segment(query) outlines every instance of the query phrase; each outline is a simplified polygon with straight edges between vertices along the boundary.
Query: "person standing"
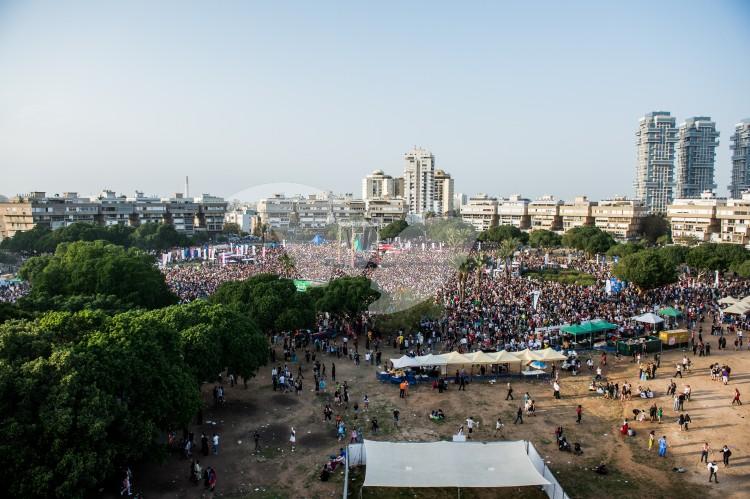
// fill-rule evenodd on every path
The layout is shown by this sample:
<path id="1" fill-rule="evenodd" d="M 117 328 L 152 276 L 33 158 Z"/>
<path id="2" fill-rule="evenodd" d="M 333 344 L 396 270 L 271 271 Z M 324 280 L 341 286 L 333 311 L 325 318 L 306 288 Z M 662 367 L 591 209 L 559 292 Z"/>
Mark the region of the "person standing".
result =
<path id="1" fill-rule="evenodd" d="M 513 400 L 513 390 L 512 386 L 510 382 L 508 382 L 507 385 L 507 394 L 505 400 Z"/>
<path id="2" fill-rule="evenodd" d="M 514 424 L 516 424 L 520 422 L 520 424 L 523 424 L 523 411 L 522 407 L 519 407 L 517 411 L 517 415 L 514 421 Z"/>
<path id="3" fill-rule="evenodd" d="M 560 398 L 560 387 L 559 383 L 555 380 L 553 383 L 553 390 L 554 398 L 559 400 Z"/>
<path id="4" fill-rule="evenodd" d="M 722 453 L 723 460 L 723 464 L 727 467 L 729 466 L 729 459 L 732 454 L 731 450 L 729 449 L 727 445 L 724 445 L 720 452 Z"/>
<path id="5" fill-rule="evenodd" d="M 394 424 L 397 428 L 398 427 L 399 421 L 400 412 L 398 409 L 394 409 L 393 412 L 393 416 Z"/>
<path id="6" fill-rule="evenodd" d="M 466 421 L 468 430 L 468 438 L 471 438 L 471 434 L 472 435 L 475 422 L 471 416 L 468 417 Z"/>
<path id="7" fill-rule="evenodd" d="M 732 401 L 732 405 L 738 404 L 736 405 L 742 405 L 742 403 L 740 399 L 740 393 L 738 389 L 736 387 L 734 391 L 735 391 L 734 396 Z"/>
<path id="8" fill-rule="evenodd" d="M 576 409 L 576 423 L 579 424 L 581 423 L 582 415 L 582 405 L 579 404 Z"/>
<path id="9" fill-rule="evenodd" d="M 668 447 L 667 440 L 666 436 L 662 436 L 658 441 L 658 448 L 659 446 L 658 453 L 659 457 L 666 457 L 667 449 Z"/>
<path id="10" fill-rule="evenodd" d="M 335 363 L 332 362 L 331 371 L 331 378 L 335 383 L 336 377 L 336 372 Z"/>
<path id="11" fill-rule="evenodd" d="M 402 380 L 399 386 L 400 391 L 399 394 L 399 398 L 405 398 L 406 388 L 406 379 Z"/>
<path id="12" fill-rule="evenodd" d="M 291 448 L 291 451 L 294 452 L 296 443 L 296 432 L 293 426 L 291 429 L 289 440 Z"/>
<path id="13" fill-rule="evenodd" d="M 254 432 L 253 437 L 255 446 L 254 448 L 254 452 L 256 452 L 256 453 L 260 451 L 260 445 L 259 443 L 260 439 L 260 435 L 257 429 Z"/>
<path id="14" fill-rule="evenodd" d="M 502 429 L 504 426 L 500 417 L 498 417 L 496 423 L 495 436 L 497 436 L 497 434 L 502 432 Z"/>
<path id="15" fill-rule="evenodd" d="M 648 446 L 648 450 L 651 451 L 654 445 L 655 441 L 655 432 L 653 429 L 649 434 Z"/>
<path id="16" fill-rule="evenodd" d="M 711 482 L 713 478 L 718 485 L 718 476 L 717 474 L 718 470 L 718 466 L 715 462 L 711 462 L 707 464 L 707 468 L 709 471 L 709 483 Z"/>
<path id="17" fill-rule="evenodd" d="M 214 433 L 212 437 L 213 454 L 218 456 L 219 450 L 219 438 L 218 434 Z"/>
<path id="18" fill-rule="evenodd" d="M 206 433 L 202 433 L 201 438 L 201 451 L 204 456 L 208 456 L 209 454 L 209 442 L 208 437 L 204 434 Z"/>
<path id="19" fill-rule="evenodd" d="M 708 443 L 709 442 L 704 442 L 704 443 L 701 450 L 701 456 L 700 461 L 701 463 L 706 462 L 704 463 L 708 464 L 708 459 L 710 451 L 710 447 Z"/>

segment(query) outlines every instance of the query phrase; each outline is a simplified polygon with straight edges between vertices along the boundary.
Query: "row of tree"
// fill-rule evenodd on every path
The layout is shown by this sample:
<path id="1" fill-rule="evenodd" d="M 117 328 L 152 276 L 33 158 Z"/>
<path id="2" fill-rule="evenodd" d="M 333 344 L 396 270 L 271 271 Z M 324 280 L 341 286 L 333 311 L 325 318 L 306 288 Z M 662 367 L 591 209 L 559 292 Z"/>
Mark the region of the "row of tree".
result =
<path id="1" fill-rule="evenodd" d="M 84 223 L 75 223 L 68 226 L 53 230 L 42 226 L 37 226 L 30 230 L 16 233 L 13 237 L 4 239 L 0 244 L 0 249 L 11 251 L 28 255 L 36 255 L 54 252 L 59 243 L 83 241 L 95 241 L 100 240 L 128 248 L 134 247 L 147 251 L 159 251 L 177 247 L 203 244 L 209 240 L 208 233 L 198 232 L 191 236 L 178 232 L 171 224 L 153 223 L 146 223 L 136 227 L 121 225 L 106 226 Z"/>

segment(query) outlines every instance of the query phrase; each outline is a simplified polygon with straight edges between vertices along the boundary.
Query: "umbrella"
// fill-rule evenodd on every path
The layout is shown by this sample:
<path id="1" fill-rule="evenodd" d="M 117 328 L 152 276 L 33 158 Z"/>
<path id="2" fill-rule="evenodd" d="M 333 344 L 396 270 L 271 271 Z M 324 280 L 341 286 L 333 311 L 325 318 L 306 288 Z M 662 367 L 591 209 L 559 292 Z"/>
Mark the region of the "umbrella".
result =
<path id="1" fill-rule="evenodd" d="M 653 313 L 649 312 L 641 315 L 630 318 L 638 322 L 651 324 L 655 324 L 664 322 L 664 319 Z"/>
<path id="2" fill-rule="evenodd" d="M 661 315 L 675 318 L 681 316 L 682 312 L 672 307 L 665 307 L 667 308 L 663 308 L 658 311 L 659 315 Z"/>
<path id="3" fill-rule="evenodd" d="M 718 302 L 719 304 L 726 305 L 732 305 L 740 301 L 740 300 L 730 296 L 722 298 Z"/>

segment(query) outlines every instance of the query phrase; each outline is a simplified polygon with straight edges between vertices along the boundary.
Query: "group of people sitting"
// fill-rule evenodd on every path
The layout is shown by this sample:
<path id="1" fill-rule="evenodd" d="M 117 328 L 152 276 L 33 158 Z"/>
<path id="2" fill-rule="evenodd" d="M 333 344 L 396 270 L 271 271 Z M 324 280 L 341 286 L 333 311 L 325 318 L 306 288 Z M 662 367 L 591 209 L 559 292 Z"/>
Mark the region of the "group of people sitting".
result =
<path id="1" fill-rule="evenodd" d="M 340 465 L 344 465 L 346 458 L 346 451 L 344 448 L 340 448 L 338 455 L 330 455 L 328 460 L 323 466 L 323 468 L 320 473 L 320 481 L 328 481 L 331 475 L 336 469 Z"/>
<path id="2" fill-rule="evenodd" d="M 429 417 L 432 421 L 442 421 L 445 419 L 445 415 L 442 409 L 440 407 L 439 409 L 431 411 L 431 413 Z"/>

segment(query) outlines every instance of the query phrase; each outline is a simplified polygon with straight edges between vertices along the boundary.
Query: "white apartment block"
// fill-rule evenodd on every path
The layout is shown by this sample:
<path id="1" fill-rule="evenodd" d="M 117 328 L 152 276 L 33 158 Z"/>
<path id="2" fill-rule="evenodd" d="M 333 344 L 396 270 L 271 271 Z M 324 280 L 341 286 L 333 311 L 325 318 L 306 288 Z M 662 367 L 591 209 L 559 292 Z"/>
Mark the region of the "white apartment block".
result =
<path id="1" fill-rule="evenodd" d="M 727 200 L 722 198 L 716 198 L 711 191 L 705 191 L 700 198 L 677 198 L 668 206 L 667 215 L 670 222 L 673 241 L 678 244 L 686 244 L 692 241 L 699 242 L 719 241 L 720 222 L 717 216 L 717 211 L 726 206 Z"/>
<path id="2" fill-rule="evenodd" d="M 427 212 L 432 211 L 434 207 L 435 195 L 434 189 L 435 185 L 435 159 L 431 152 L 425 149 L 416 147 L 406 153 L 404 157 L 405 162 L 404 175 L 404 197 L 410 214 L 423 215 Z"/>
<path id="3" fill-rule="evenodd" d="M 463 222 L 472 225 L 477 232 L 483 231 L 497 225 L 497 219 L 498 201 L 496 197 L 491 197 L 481 193 L 469 198 L 466 204 L 462 206 L 460 215 Z"/>
<path id="4" fill-rule="evenodd" d="M 530 230 L 536 230 L 543 229 L 553 231 L 558 231 L 562 229 L 562 219 L 560 215 L 560 209 L 563 201 L 554 198 L 553 196 L 545 195 L 529 203 L 528 207 L 528 211 L 530 219 Z"/>
<path id="5" fill-rule="evenodd" d="M 573 228 L 585 226 L 590 226 L 594 224 L 593 211 L 593 207 L 597 205 L 597 202 L 591 201 L 585 196 L 580 196 L 575 198 L 573 202 L 565 202 L 560 207 L 560 214 L 562 221 L 562 230 L 566 232 Z"/>
<path id="6" fill-rule="evenodd" d="M 609 200 L 602 200 L 592 207 L 592 215 L 594 219 L 594 225 L 598 228 L 611 234 L 616 239 L 622 241 L 634 240 L 638 238 L 640 234 L 642 219 L 648 215 L 648 210 L 643 201 L 628 199 L 624 197 L 616 197 Z"/>
<path id="7" fill-rule="evenodd" d="M 386 225 L 397 220 L 405 219 L 407 212 L 405 201 L 401 198 L 396 198 L 392 199 L 370 199 L 366 201 L 366 219 L 370 222 L 381 226 Z"/>
<path id="8" fill-rule="evenodd" d="M 331 192 L 304 196 L 299 195 L 288 197 L 283 194 L 276 194 L 272 197 L 259 200 L 257 206 L 257 214 L 261 223 L 268 224 L 271 228 L 286 229 L 292 228 L 311 229 L 323 228 L 327 225 L 339 222 L 365 218 L 366 201 L 360 199 L 356 199 L 350 194 L 342 196 L 334 196 Z"/>
<path id="9" fill-rule="evenodd" d="M 636 133 L 637 141 L 637 167 L 635 185 L 636 198 L 643 200 L 648 210 L 653 213 L 666 213 L 667 208 L 673 197 L 672 191 L 674 178 L 675 144 L 678 140 L 675 118 L 668 112 L 659 111 L 646 114 L 639 122 L 639 128 Z"/>
<path id="10" fill-rule="evenodd" d="M 750 242 L 750 192 L 745 192 L 740 199 L 728 199 L 725 205 L 717 207 L 717 217 L 720 223 L 720 242 L 739 244 L 747 246 Z"/>
<path id="11" fill-rule="evenodd" d="M 365 177 L 362 181 L 362 199 L 366 201 L 372 199 L 382 199 L 395 197 L 395 184 L 392 176 L 385 174 L 383 170 L 376 170 Z"/>
<path id="12" fill-rule="evenodd" d="M 237 224 L 241 232 L 252 234 L 258 224 L 258 219 L 257 212 L 255 209 L 248 206 L 241 206 L 228 211 L 225 215 L 225 224 L 230 223 Z"/>
<path id="13" fill-rule="evenodd" d="M 501 199 L 498 203 L 498 225 L 511 225 L 523 230 L 530 228 L 531 222 L 529 212 L 529 205 L 531 201 L 527 198 L 523 198 L 520 194 L 514 194 L 506 199 Z"/>

